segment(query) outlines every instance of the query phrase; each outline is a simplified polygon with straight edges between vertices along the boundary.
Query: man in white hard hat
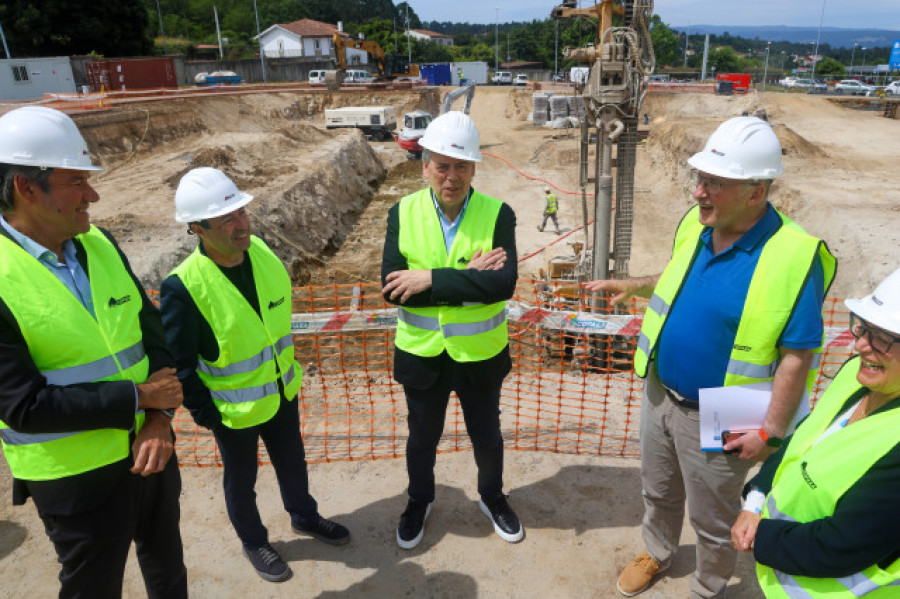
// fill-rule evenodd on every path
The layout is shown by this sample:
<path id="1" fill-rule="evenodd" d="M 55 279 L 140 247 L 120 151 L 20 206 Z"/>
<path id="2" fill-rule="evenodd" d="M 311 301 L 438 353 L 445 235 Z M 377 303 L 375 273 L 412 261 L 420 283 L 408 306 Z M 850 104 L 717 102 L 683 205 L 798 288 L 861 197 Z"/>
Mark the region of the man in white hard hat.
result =
<path id="1" fill-rule="evenodd" d="M 558 202 L 556 196 L 551 191 L 550 187 L 545 187 L 544 191 L 546 203 L 543 213 L 543 219 L 541 225 L 537 228 L 540 232 L 544 231 L 548 218 L 554 223 L 555 234 L 559 235 L 558 212 Z"/>
<path id="2" fill-rule="evenodd" d="M 293 532 L 310 535 L 333 546 L 348 543 L 351 534 L 344 526 L 320 517 L 315 499 L 309 493 L 307 468 L 300 428 L 297 398 L 302 382 L 302 369 L 295 359 L 291 328 L 292 290 L 290 278 L 281 261 L 260 238 L 252 235 L 246 206 L 254 197 L 241 191 L 225 174 L 216 169 L 201 166 L 183 175 L 175 194 L 176 221 L 187 224 L 189 233 L 200 238 L 196 249 L 161 283 L 160 295 L 163 320 L 184 390 L 185 403 L 196 423 L 213 431 L 224 467 L 223 483 L 227 511 L 245 554 L 260 577 L 273 583 L 287 579 L 292 571 L 270 544 L 266 527 L 262 523 L 256 503 L 257 447 L 262 438 L 275 470 L 285 510 L 289 513 Z"/>
<path id="3" fill-rule="evenodd" d="M 158 314 L 111 235 L 91 225 L 89 207 L 100 199 L 89 182 L 90 173 L 103 169 L 92 164 L 86 144 L 74 122 L 66 114 L 40 106 L 17 109 L 0 117 L 0 414 L 0 438 L 13 478 L 13 504 L 33 500 L 60 562 L 60 597 L 121 598 L 124 567 L 133 540 L 149 598 L 187 597 L 187 580 L 179 528 L 180 478 L 169 411 L 181 405 L 182 395 Z"/>
<path id="4" fill-rule="evenodd" d="M 508 205 L 476 191 L 471 185 L 480 156 L 478 131 L 469 117 L 461 112 L 447 112 L 430 123 L 419 143 L 423 148 L 423 175 L 430 186 L 403 198 L 389 212 L 382 264 L 383 293 L 386 300 L 398 304 L 398 323 L 395 341 L 394 378 L 404 386 L 408 409 L 409 438 L 407 444 L 408 504 L 400 519 L 396 536 L 399 547 L 410 550 L 420 543 L 435 494 L 434 466 L 450 393 L 456 391 L 473 446 L 478 472 L 479 506 L 501 538 L 514 544 L 522 539 L 525 531 L 503 492 L 503 442 L 500 430 L 500 394 L 502 383 L 511 366 L 505 310 L 507 300 L 513 295 L 517 278 L 514 213 Z"/>
<path id="5" fill-rule="evenodd" d="M 612 292 L 617 303 L 635 295 L 650 298 L 635 352 L 635 371 L 645 379 L 641 412 L 641 471 L 645 509 L 643 532 L 646 551 L 625 568 L 616 586 L 623 595 L 632 596 L 646 589 L 657 574 L 668 568 L 679 542 L 686 501 L 697 537 L 695 570 L 690 581 L 691 598 L 723 597 L 737 557 L 730 543 L 730 528 L 740 509 L 740 494 L 748 469 L 777 448 L 798 413 L 809 410 L 803 397 L 814 381 L 823 339 L 821 307 L 837 266 L 825 243 L 810 236 L 767 201 L 772 181 L 783 172 L 780 143 L 770 125 L 755 117 L 737 117 L 722 123 L 708 140 L 704 149 L 690 158 L 692 194 L 697 203 L 683 218 L 677 231 L 671 260 L 661 276 L 588 282 L 587 289 Z M 724 446 L 730 453 L 701 451 L 698 410 L 699 389 L 768 382 L 772 385 L 771 403 L 762 425 Z"/>

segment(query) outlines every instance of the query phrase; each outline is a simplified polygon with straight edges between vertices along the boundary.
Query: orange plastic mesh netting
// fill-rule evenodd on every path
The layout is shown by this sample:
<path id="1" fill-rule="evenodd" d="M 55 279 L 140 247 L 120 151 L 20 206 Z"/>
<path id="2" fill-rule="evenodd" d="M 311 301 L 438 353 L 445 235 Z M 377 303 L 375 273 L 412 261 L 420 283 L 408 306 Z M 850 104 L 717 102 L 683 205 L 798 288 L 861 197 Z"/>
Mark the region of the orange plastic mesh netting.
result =
<path id="1" fill-rule="evenodd" d="M 638 419 L 642 381 L 632 371 L 633 353 L 646 301 L 635 301 L 616 313 L 591 310 L 592 301 L 577 286 L 522 280 L 517 294 L 509 304 L 508 314 L 513 368 L 504 384 L 501 400 L 503 433 L 507 449 L 612 456 L 638 456 Z M 402 387 L 392 380 L 392 359 L 396 308 L 385 303 L 376 284 L 359 284 L 295 288 L 293 326 L 296 355 L 305 372 L 299 404 L 307 461 L 318 462 L 403 457 L 406 443 L 406 407 Z M 839 300 L 829 299 L 825 303 L 826 347 L 812 398 L 815 402 L 842 363 L 852 354 L 853 339 L 847 328 L 848 313 Z M 183 408 L 176 415 L 177 448 L 182 465 L 221 466 L 212 433 L 196 426 Z M 456 451 L 471 448 L 457 401 L 452 397 L 439 452 Z M 260 463 L 269 462 L 261 444 Z"/>

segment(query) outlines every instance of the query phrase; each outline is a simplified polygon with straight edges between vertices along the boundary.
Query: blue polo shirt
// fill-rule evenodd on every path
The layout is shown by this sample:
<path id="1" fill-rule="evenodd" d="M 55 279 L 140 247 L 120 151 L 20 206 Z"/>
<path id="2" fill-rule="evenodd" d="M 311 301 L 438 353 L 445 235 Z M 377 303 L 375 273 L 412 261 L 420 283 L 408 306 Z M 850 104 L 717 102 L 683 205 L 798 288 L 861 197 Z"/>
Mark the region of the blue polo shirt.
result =
<path id="1" fill-rule="evenodd" d="M 698 400 L 698 389 L 722 386 L 752 276 L 765 243 L 780 227 L 781 219 L 770 203 L 766 213 L 744 236 L 716 256 L 712 246 L 712 229 L 708 228 L 700 235 L 701 247 L 662 330 L 658 345 L 656 363 L 657 372 L 662 383 L 688 399 Z M 794 349 L 817 348 L 821 342 L 823 326 L 821 311 L 824 298 L 824 271 L 820 260 L 816 259 L 812 274 L 786 327 L 776 345 Z"/>
<path id="2" fill-rule="evenodd" d="M 431 190 L 432 199 L 440 222 L 445 243 L 446 250 L 449 256 L 456 235 L 459 229 L 469 201 L 474 190 L 471 187 L 464 201 L 464 206 L 452 223 L 447 218 L 441 209 L 433 190 Z"/>

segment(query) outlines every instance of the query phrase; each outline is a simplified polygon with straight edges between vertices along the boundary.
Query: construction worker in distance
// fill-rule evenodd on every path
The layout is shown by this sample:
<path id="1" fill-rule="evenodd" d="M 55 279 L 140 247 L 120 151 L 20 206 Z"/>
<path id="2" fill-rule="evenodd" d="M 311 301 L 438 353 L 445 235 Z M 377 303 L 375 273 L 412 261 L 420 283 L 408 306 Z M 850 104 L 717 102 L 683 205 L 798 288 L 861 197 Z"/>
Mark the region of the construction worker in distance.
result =
<path id="1" fill-rule="evenodd" d="M 31 496 L 60 562 L 60 597 L 120 598 L 128 553 L 133 540 L 149 598 L 187 597 L 187 577 L 179 528 L 181 482 L 170 419 L 183 398 L 158 314 L 110 233 L 91 225 L 88 209 L 100 198 L 89 182 L 91 172 L 104 170 L 92 163 L 86 143 L 73 120 L 61 112 L 43 107 L 24 107 L 0 116 L 0 405 L 0 438 L 13 478 L 13 504 L 22 505 Z"/>
<path id="2" fill-rule="evenodd" d="M 420 544 L 435 495 L 434 465 L 451 390 L 457 394 L 475 456 L 480 510 L 489 518 L 498 536 L 513 544 L 524 538 L 524 529 L 503 492 L 503 441 L 500 429 L 500 395 L 502 383 L 511 366 L 505 308 L 506 302 L 514 293 L 517 277 L 514 212 L 507 204 L 477 192 L 471 185 L 480 156 L 478 131 L 470 118 L 461 112 L 448 112 L 431 121 L 419 143 L 423 148 L 423 175 L 430 186 L 405 197 L 389 211 L 382 263 L 383 294 L 386 300 L 399 305 L 393 377 L 403 385 L 407 401 L 409 434 L 406 453 L 409 482 L 407 505 L 397 528 L 397 544 L 407 550 Z"/>
<path id="3" fill-rule="evenodd" d="M 768 598 L 897 598 L 900 585 L 900 521 L 896 513 L 896 499 L 900 493 L 900 295 L 900 270 L 895 270 L 869 296 L 846 300 L 856 355 L 843 364 L 811 414 L 766 462 L 746 486 L 744 507 L 732 530 L 732 544 L 739 550 L 755 554 L 759 584 Z"/>
<path id="4" fill-rule="evenodd" d="M 557 218 L 558 204 L 556 196 L 552 193 L 550 187 L 545 187 L 544 192 L 546 199 L 545 208 L 543 214 L 543 219 L 542 224 L 537 228 L 540 232 L 544 231 L 548 219 L 552 219 L 555 229 L 555 234 L 559 234 L 560 232 Z"/>
<path id="5" fill-rule="evenodd" d="M 643 536 L 646 550 L 622 571 L 617 586 L 622 595 L 633 596 L 647 588 L 656 575 L 668 568 L 679 542 L 686 501 L 697 537 L 695 570 L 690 581 L 691 598 L 723 597 L 737 557 L 731 544 L 730 529 L 740 510 L 740 495 L 748 469 L 775 450 L 798 415 L 809 411 L 804 394 L 814 382 L 823 341 L 822 303 L 835 274 L 836 262 L 824 242 L 810 236 L 768 202 L 771 182 L 783 172 L 781 145 L 770 125 L 757 117 L 737 117 L 722 123 L 710 137 L 703 150 L 690 158 L 692 194 L 697 203 L 683 218 L 676 233 L 671 260 L 661 275 L 639 278 L 594 281 L 584 285 L 589 290 L 611 292 L 615 304 L 636 295 L 649 298 L 635 354 L 635 372 L 645 379 L 641 410 L 641 471 L 644 503 Z M 701 451 L 698 407 L 699 389 L 755 383 L 772 382 L 772 398 L 762 426 L 723 446 L 734 454 Z"/>
<path id="6" fill-rule="evenodd" d="M 275 471 L 285 509 L 290 514 L 292 531 L 307 534 L 333 546 L 348 543 L 351 534 L 344 526 L 322 518 L 308 489 L 308 475 L 296 401 L 302 382 L 302 369 L 295 359 L 291 328 L 292 292 L 290 277 L 279 259 L 260 238 L 252 235 L 246 207 L 254 196 L 241 192 L 225 174 L 215 168 L 194 168 L 181 178 L 175 194 L 175 218 L 200 239 L 196 249 L 163 281 L 160 290 L 162 316 L 184 390 L 185 404 L 197 424 L 212 430 L 224 465 L 223 486 L 228 515 L 243 546 L 243 552 L 261 578 L 274 583 L 289 578 L 292 570 L 269 543 L 267 530 L 261 520 L 254 490 L 258 469 L 257 447 L 262 438 Z"/>

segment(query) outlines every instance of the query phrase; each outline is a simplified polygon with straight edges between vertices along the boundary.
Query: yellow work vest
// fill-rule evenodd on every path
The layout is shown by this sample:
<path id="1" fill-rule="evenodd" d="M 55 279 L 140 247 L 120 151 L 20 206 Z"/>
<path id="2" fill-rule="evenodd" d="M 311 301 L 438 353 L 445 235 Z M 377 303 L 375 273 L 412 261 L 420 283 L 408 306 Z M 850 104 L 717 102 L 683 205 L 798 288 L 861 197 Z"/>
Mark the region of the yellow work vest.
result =
<path id="1" fill-rule="evenodd" d="M 508 336 L 505 300 L 486 304 L 474 303 L 458 306 L 411 307 L 399 306 L 395 342 L 398 348 L 418 356 L 434 357 L 446 350 L 453 360 L 460 362 L 482 361 L 497 355 L 508 343 Z M 406 258 L 410 270 L 446 268 L 465 269 L 476 250 L 487 252 L 492 249 L 494 230 L 502 202 L 473 190 L 458 230 L 448 255 L 430 187 L 401 199 L 399 211 L 399 250 Z"/>
<path id="2" fill-rule="evenodd" d="M 557 212 L 558 208 L 558 204 L 556 196 L 553 194 L 549 194 L 545 197 L 547 198 L 547 202 L 545 210 L 545 213 L 549 214 L 553 214 Z"/>
<path id="3" fill-rule="evenodd" d="M 87 233 L 77 236 L 85 251 L 95 318 L 62 282 L 16 243 L 0 234 L 0 295 L 19 325 L 33 361 L 49 385 L 64 386 L 88 382 L 130 380 L 136 383 L 144 382 L 148 375 L 149 363 L 143 346 L 139 317 L 143 297 L 124 265 L 116 247 L 93 225 Z M 25 480 L 53 480 L 86 472 L 125 459 L 130 453 L 129 430 L 108 428 L 80 431 L 29 433 L 18 432 L 0 421 L 0 436 L 7 461 L 14 477 Z M 136 431 L 143 425 L 143 412 L 136 414 L 134 426 Z"/>
<path id="4" fill-rule="evenodd" d="M 214 403 L 221 414 L 223 424 L 234 429 L 246 428 L 266 422 L 276 413 L 280 404 L 280 396 L 277 382 L 280 374 L 285 398 L 290 401 L 295 398 L 301 387 L 302 369 L 295 359 L 291 327 L 292 291 L 290 279 L 282 263 L 260 239 L 254 236 L 248 251 L 262 318 L 213 261 L 196 249 L 171 273 L 181 279 L 203 317 L 211 328 L 219 347 L 219 357 L 212 363 L 199 357 L 197 374 L 209 390 Z"/>
<path id="5" fill-rule="evenodd" d="M 787 324 L 817 259 L 821 260 L 824 272 L 824 296 L 835 275 L 836 261 L 824 243 L 806 233 L 792 221 L 778 212 L 783 224 L 769 239 L 763 248 L 751 280 L 726 372 L 724 386 L 730 386 L 772 380 L 780 358 L 776 343 Z M 659 337 L 669 313 L 674 305 L 702 243 L 700 237 L 705 228 L 698 220 L 699 207 L 694 207 L 683 218 L 676 233 L 672 258 L 658 281 L 645 313 L 635 355 L 635 372 L 645 378 L 649 360 L 655 353 Z M 807 378 L 807 389 L 812 390 L 823 348 L 821 344 L 816 350 L 812 366 Z"/>
<path id="6" fill-rule="evenodd" d="M 857 357 L 846 362 L 810 415 L 795 432 L 777 471 L 762 514 L 764 518 L 806 523 L 832 516 L 839 499 L 879 460 L 897 445 L 900 426 L 900 410 L 895 409 L 871 415 L 817 442 L 839 414 L 847 400 L 861 389 L 856 377 L 861 359 Z M 757 574 L 761 588 L 768 598 L 817 599 L 865 597 L 869 599 L 900 597 L 900 558 L 884 569 L 874 565 L 858 573 L 840 578 L 814 578 L 788 574 L 757 563 Z"/>

